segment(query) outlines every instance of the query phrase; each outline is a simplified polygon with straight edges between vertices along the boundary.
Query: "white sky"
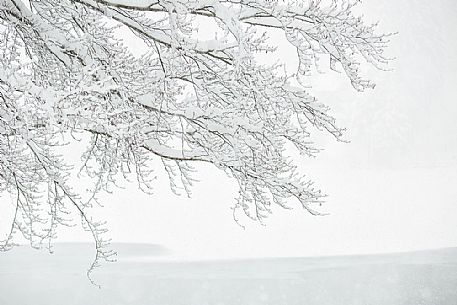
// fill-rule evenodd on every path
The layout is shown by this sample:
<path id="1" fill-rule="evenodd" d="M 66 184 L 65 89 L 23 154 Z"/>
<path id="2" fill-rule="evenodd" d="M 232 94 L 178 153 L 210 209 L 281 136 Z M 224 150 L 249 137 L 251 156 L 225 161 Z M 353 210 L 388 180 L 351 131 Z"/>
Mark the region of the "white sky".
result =
<path id="1" fill-rule="evenodd" d="M 320 134 L 319 145 L 325 149 L 317 158 L 302 160 L 303 171 L 329 196 L 323 208 L 331 214 L 322 218 L 311 216 L 297 206 L 291 211 L 276 209 L 264 226 L 245 220 L 246 230 L 241 229 L 233 220 L 230 208 L 236 195 L 236 186 L 225 175 L 204 165 L 197 175 L 201 182 L 196 185 L 191 199 L 173 196 L 167 188 L 167 181 L 159 181 L 154 195 L 150 196 L 141 193 L 132 185 L 104 198 L 105 207 L 99 211 L 108 224 L 113 242 L 143 242 L 159 244 L 174 250 L 182 256 L 198 258 L 251 256 L 301 256 L 400 251 L 451 246 L 457 246 L 457 85 L 457 3 L 451 0 L 367 1 L 360 7 L 367 18 L 380 21 L 380 30 L 400 32 L 393 38 L 388 53 L 397 58 L 391 65 L 393 72 L 369 72 L 377 85 L 376 89 L 362 94 L 355 92 L 343 76 L 330 71 L 316 79 L 313 92 L 322 102 L 331 105 L 340 125 L 348 129 L 346 137 L 351 143 L 336 143 L 331 136 Z M 77 228 L 61 230 L 59 241 L 90 241 L 90 236 Z M 288 48 L 281 48 L 286 55 Z"/>

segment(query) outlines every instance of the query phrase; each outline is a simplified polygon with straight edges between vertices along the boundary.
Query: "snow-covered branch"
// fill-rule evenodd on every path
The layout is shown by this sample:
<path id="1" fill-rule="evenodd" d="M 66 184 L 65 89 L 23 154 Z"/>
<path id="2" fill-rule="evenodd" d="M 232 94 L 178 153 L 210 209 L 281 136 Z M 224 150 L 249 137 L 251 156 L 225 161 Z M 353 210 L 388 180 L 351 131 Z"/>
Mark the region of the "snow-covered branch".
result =
<path id="1" fill-rule="evenodd" d="M 153 160 L 158 160 L 169 177 L 172 190 L 190 192 L 193 168 L 201 162 L 210 163 L 238 181 L 239 195 L 235 205 L 253 219 L 261 220 L 270 213 L 272 203 L 288 209 L 294 199 L 312 214 L 319 215 L 313 206 L 322 202 L 323 196 L 287 157 L 286 148 L 290 143 L 304 156 L 314 156 L 318 151 L 309 138 L 313 130 L 322 130 L 340 140 L 343 133 L 325 106 L 307 92 L 303 76 L 313 73 L 321 58 L 329 60 L 331 69 L 343 71 L 357 91 L 374 86 L 360 75 L 359 66 L 365 62 L 383 70 L 389 60 L 384 54 L 389 35 L 375 33 L 375 27 L 352 13 L 357 1 L 185 0 L 27 0 L 0 0 L 0 191 L 12 194 L 15 211 L 9 234 L 0 250 L 12 247 L 14 234 L 19 232 L 35 246 L 46 240 L 52 240 L 59 225 L 68 225 L 72 209 L 80 214 L 85 228 L 92 233 L 97 245 L 97 258 L 109 258 L 109 253 L 103 251 L 102 224 L 89 217 L 90 209 L 103 191 L 111 191 L 119 179 L 135 176 L 140 188 L 147 192 L 153 187 Z M 263 64 L 258 55 L 266 52 L 274 56 L 275 44 L 268 39 L 272 29 L 282 31 L 285 41 L 295 47 L 299 62 L 296 73 L 286 74 L 281 63 Z M 93 181 L 90 194 L 79 194 L 71 183 L 75 167 L 80 169 L 77 174 Z M 67 157 L 62 148 L 78 141 L 87 145 L 79 163 Z M 144 49 L 133 53 L 128 39 L 139 39 Z M 210 26 L 214 35 L 202 35 L 198 30 Z M 134 34 L 126 39 L 125 33 Z"/>

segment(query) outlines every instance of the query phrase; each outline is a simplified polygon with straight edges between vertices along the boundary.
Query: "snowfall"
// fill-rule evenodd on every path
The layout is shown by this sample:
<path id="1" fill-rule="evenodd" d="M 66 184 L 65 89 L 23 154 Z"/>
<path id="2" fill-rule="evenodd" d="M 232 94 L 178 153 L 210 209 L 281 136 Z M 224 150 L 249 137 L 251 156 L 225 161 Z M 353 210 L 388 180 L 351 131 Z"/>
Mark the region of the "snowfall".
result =
<path id="1" fill-rule="evenodd" d="M 345 304 L 382 305 L 446 305 L 457 305 L 457 248 L 450 248 L 413 252 L 367 255 L 310 257 L 207 260 L 184 259 L 157 245 L 143 244 L 115 244 L 111 246 L 119 252 L 117 262 L 105 264 L 95 270 L 92 277 L 102 288 L 92 285 L 85 273 L 91 262 L 93 251 L 91 244 L 55 244 L 54 254 L 24 246 L 0 254 L 0 305 L 67 305 L 74 304 L 89 305 L 142 304 L 229 305 L 286 304 L 315 305 Z"/>

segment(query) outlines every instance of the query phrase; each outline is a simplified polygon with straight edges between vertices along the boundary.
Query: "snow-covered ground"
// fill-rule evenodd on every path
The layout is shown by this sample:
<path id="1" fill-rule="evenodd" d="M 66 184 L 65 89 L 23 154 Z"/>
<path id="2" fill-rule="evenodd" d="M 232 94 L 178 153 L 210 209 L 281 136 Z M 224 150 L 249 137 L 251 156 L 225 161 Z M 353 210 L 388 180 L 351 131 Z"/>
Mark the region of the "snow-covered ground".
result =
<path id="1" fill-rule="evenodd" d="M 194 261 L 180 259 L 159 246 L 134 244 L 117 244 L 113 246 L 119 253 L 118 262 L 104 265 L 95 271 L 93 277 L 103 287 L 99 290 L 86 279 L 85 272 L 93 253 L 90 244 L 58 244 L 53 255 L 21 246 L 6 253 L 0 253 L 0 305 L 64 305 L 77 304 L 86 305 L 145 304 L 222 305 L 248 305 L 267 304 L 334 305 L 338 304 L 351 305 L 397 305 L 426 305 L 457 304 L 457 248 L 394 254 L 297 258 L 272 258 Z"/>

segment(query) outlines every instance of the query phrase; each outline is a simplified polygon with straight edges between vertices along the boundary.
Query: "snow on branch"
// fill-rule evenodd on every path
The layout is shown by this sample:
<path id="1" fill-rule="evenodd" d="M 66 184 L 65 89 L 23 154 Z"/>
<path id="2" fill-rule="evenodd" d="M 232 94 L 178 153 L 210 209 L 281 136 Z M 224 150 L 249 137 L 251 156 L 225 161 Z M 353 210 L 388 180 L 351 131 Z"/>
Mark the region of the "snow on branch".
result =
<path id="1" fill-rule="evenodd" d="M 0 249 L 7 250 L 13 246 L 15 233 L 21 234 L 38 248 L 44 240 L 51 241 L 60 225 L 70 225 L 73 212 L 80 215 L 85 229 L 91 232 L 96 243 L 95 267 L 100 259 L 110 259 L 111 253 L 105 249 L 104 226 L 90 217 L 90 208 L 97 203 L 102 192 L 111 192 L 119 180 L 133 176 L 142 190 L 149 192 L 154 185 L 155 159 L 169 176 L 172 191 L 191 193 L 193 168 L 201 162 L 212 164 L 238 182 L 239 192 L 235 206 L 252 218 L 260 221 L 270 213 L 272 203 L 288 209 L 294 199 L 311 214 L 320 215 L 314 208 L 324 197 L 287 157 L 286 148 L 290 143 L 304 156 L 314 156 L 318 151 L 309 138 L 315 129 L 322 130 L 340 140 L 343 133 L 325 106 L 308 93 L 302 76 L 313 72 L 321 59 L 329 59 L 331 69 L 344 71 L 355 90 L 362 90 L 374 86 L 360 74 L 360 65 L 367 63 L 384 70 L 390 59 L 383 55 L 390 35 L 376 33 L 376 25 L 367 24 L 352 11 L 358 1 L 200 0 L 27 0 L 0 0 L 0 191 L 12 194 L 15 211 L 9 232 Z M 282 31 L 285 41 L 294 47 L 299 61 L 296 73 L 286 75 L 280 62 L 268 65 L 259 61 L 259 53 L 268 52 L 274 57 L 275 43 L 268 39 L 272 29 Z M 79 163 L 65 155 L 65 146 L 79 142 L 87 146 Z M 76 174 L 92 181 L 89 194 L 81 194 L 70 181 Z M 128 39 L 140 39 L 144 50 L 134 56 Z M 199 30 L 211 26 L 214 36 L 201 35 Z M 134 35 L 127 39 L 123 35 L 126 31 Z"/>

